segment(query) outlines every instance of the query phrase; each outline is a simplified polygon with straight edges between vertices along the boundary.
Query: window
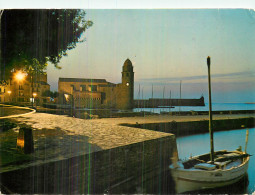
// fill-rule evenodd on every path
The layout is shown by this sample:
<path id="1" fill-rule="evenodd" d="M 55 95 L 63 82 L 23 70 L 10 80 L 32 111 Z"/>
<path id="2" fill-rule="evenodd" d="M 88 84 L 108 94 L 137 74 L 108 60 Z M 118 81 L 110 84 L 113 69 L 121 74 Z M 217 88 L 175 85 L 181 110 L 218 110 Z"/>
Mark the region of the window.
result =
<path id="1" fill-rule="evenodd" d="M 89 86 L 89 91 L 93 92 L 97 91 L 97 85 L 93 85 Z"/>
<path id="2" fill-rule="evenodd" d="M 86 85 L 80 85 L 80 91 L 86 91 Z"/>
<path id="3" fill-rule="evenodd" d="M 74 85 L 71 85 L 71 91 L 75 91 L 76 89 Z"/>

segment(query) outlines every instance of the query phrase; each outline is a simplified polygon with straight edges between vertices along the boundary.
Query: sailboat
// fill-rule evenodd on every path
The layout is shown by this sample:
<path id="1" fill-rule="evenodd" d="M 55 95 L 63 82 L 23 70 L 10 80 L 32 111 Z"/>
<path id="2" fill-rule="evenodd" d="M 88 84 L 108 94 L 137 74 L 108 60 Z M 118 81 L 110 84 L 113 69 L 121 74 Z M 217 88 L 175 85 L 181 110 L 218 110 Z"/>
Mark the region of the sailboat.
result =
<path id="1" fill-rule="evenodd" d="M 181 161 L 174 157 L 172 161 L 174 163 L 169 166 L 172 176 L 175 182 L 175 187 L 176 193 L 190 192 L 192 191 L 220 187 L 229 185 L 237 182 L 243 178 L 247 172 L 250 155 L 246 153 L 247 148 L 248 136 L 248 129 L 246 135 L 246 142 L 245 149 L 246 150 L 242 151 L 241 147 L 234 151 L 220 150 L 222 151 L 214 151 L 213 136 L 212 124 L 211 99 L 211 92 L 210 69 L 210 59 L 209 55 L 207 59 L 208 71 L 209 101 L 209 121 L 210 143 L 211 151 L 210 153 L 192 157 L 185 161 Z"/>

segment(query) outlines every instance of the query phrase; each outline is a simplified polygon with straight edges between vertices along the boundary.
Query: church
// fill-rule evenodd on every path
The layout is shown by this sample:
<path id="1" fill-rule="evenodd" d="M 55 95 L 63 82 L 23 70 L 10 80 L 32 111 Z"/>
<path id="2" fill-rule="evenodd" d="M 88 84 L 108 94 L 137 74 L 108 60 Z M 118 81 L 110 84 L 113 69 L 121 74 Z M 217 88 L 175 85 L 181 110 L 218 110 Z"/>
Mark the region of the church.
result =
<path id="1" fill-rule="evenodd" d="M 104 79 L 99 79 L 77 78 L 59 78 L 58 85 L 59 99 L 59 103 L 62 104 L 70 105 L 76 108 L 104 108 L 121 109 L 123 110 L 128 109 L 132 109 L 134 105 L 134 75 L 132 62 L 128 58 L 124 63 L 122 69 L 122 83 L 116 84 L 109 82 Z"/>

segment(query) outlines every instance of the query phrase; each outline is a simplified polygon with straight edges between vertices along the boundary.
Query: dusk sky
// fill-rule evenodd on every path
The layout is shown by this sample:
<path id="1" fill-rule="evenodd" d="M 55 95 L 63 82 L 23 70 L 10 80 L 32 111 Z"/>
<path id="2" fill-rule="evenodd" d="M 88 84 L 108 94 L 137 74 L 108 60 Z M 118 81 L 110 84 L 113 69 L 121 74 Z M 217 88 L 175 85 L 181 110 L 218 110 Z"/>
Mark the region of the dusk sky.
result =
<path id="1" fill-rule="evenodd" d="M 255 10 L 243 9 L 140 9 L 96 10 L 88 9 L 86 17 L 95 23 L 85 34 L 86 42 L 78 44 L 76 48 L 68 52 L 68 56 L 63 58 L 60 63 L 62 70 L 57 70 L 50 64 L 48 68 L 48 81 L 51 86 L 51 90 L 57 90 L 58 77 L 91 78 L 104 78 L 111 82 L 121 83 L 121 69 L 124 62 L 128 57 L 134 65 L 135 79 L 135 98 L 138 98 L 138 85 L 143 90 L 144 98 L 151 98 L 152 83 L 154 87 L 154 97 L 162 97 L 165 85 L 165 97 L 169 97 L 169 91 L 172 91 L 172 99 L 180 96 L 179 90 L 180 80 L 182 80 L 182 98 L 199 98 L 203 93 L 206 103 L 208 91 L 206 58 L 211 55 L 212 93 L 213 102 L 255 102 L 255 54 Z"/>

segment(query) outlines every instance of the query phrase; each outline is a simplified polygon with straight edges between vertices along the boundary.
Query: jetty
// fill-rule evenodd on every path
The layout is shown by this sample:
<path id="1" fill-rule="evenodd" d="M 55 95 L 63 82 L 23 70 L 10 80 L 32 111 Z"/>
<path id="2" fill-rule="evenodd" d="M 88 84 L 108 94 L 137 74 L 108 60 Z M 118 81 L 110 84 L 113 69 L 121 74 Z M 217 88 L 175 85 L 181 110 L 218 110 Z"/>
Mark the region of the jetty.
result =
<path id="1" fill-rule="evenodd" d="M 203 95 L 201 98 L 197 99 L 174 99 L 156 98 L 142 99 L 138 99 L 134 100 L 134 107 L 137 108 L 152 108 L 163 107 L 180 106 L 205 106 L 204 99 Z"/>

